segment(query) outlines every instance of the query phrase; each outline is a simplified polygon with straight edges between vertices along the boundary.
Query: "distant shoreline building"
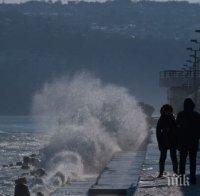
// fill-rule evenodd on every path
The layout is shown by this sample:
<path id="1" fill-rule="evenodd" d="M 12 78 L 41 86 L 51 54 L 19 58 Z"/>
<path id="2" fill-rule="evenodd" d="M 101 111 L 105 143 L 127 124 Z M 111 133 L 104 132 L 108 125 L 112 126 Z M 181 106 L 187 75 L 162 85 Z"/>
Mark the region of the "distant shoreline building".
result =
<path id="1" fill-rule="evenodd" d="M 174 113 L 176 113 L 182 109 L 183 107 L 183 100 L 187 97 L 195 98 L 194 97 L 195 92 L 194 83 L 194 78 L 196 79 L 196 84 L 198 88 L 196 89 L 199 89 L 200 83 L 200 73 L 198 69 L 195 74 L 196 74 L 194 77 L 194 74 L 193 70 L 164 70 L 166 71 L 161 71 L 159 77 L 159 83 L 160 87 L 166 87 L 167 89 L 167 99 L 168 103 L 172 105 L 174 109 Z M 197 98 L 197 102 L 196 105 L 199 106 L 199 103 Z"/>

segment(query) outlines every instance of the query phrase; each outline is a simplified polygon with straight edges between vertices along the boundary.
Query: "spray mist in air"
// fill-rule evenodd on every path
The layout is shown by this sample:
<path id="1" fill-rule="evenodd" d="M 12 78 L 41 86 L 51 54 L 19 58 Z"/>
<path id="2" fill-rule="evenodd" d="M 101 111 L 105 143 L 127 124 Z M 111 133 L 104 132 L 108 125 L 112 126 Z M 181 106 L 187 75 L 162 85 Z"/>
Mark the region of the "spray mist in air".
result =
<path id="1" fill-rule="evenodd" d="M 138 104 L 135 98 L 131 96 L 127 89 L 109 84 L 105 84 L 99 79 L 87 73 L 76 74 L 72 77 L 65 77 L 57 79 L 50 83 L 46 83 L 42 89 L 34 96 L 33 103 L 33 113 L 36 117 L 36 121 L 43 126 L 45 125 L 47 130 L 52 136 L 45 148 L 41 149 L 41 156 L 43 167 L 53 172 L 61 172 L 66 176 L 77 176 L 91 172 L 99 172 L 111 158 L 114 153 L 118 151 L 123 151 L 136 150 L 144 140 L 147 134 L 147 125 L 144 114 Z"/>

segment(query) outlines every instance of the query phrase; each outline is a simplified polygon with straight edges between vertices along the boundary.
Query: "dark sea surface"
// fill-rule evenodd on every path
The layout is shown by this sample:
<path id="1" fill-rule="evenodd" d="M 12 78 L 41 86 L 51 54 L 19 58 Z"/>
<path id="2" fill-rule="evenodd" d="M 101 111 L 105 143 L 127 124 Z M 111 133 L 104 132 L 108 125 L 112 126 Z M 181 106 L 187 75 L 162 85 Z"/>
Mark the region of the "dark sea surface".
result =
<path id="1" fill-rule="evenodd" d="M 13 195 L 14 187 L 14 180 L 21 176 L 23 171 L 19 170 L 19 167 L 11 166 L 13 167 L 3 167 L 3 165 L 7 165 L 11 164 L 15 165 L 17 161 L 22 161 L 23 156 L 32 154 L 33 153 L 38 153 L 39 149 L 43 146 L 48 139 L 48 133 L 43 130 L 37 126 L 32 117 L 28 116 L 0 116 L 0 196 L 9 196 Z"/>

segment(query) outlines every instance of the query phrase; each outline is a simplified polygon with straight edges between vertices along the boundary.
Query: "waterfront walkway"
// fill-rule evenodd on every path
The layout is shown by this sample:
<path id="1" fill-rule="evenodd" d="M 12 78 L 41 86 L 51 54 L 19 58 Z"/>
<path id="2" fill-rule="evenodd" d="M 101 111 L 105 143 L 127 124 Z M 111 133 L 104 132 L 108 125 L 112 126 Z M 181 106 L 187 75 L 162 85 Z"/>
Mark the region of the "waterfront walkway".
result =
<path id="1" fill-rule="evenodd" d="M 86 177 L 82 179 L 80 179 L 76 181 L 71 182 L 71 183 L 64 186 L 58 189 L 53 193 L 52 192 L 51 196 L 64 196 L 68 195 L 73 196 L 86 196 L 88 195 L 88 191 L 91 186 L 96 182 L 96 178 L 95 176 L 91 177 L 93 176 L 89 177 Z"/>
<path id="2" fill-rule="evenodd" d="M 97 180 L 97 181 L 89 190 L 89 195 L 105 195 L 109 194 L 116 195 L 133 195 L 136 189 L 138 182 L 143 161 L 144 161 L 145 153 L 144 151 L 138 151 L 137 153 L 135 152 L 122 152 L 117 154 L 113 157 Z"/>
<path id="3" fill-rule="evenodd" d="M 164 178 L 155 178 L 158 174 L 159 151 L 158 148 L 154 129 L 152 132 L 146 151 L 132 152 L 122 152 L 115 154 L 111 160 L 97 179 L 95 177 L 83 180 L 72 182 L 71 184 L 61 188 L 54 193 L 53 195 L 59 196 L 63 195 L 86 196 L 86 195 L 101 196 L 109 195 L 116 196 L 159 196 L 195 196 L 200 195 L 200 154 L 198 154 L 197 163 L 197 185 L 183 186 L 168 186 L 168 179 L 173 176 L 172 167 L 171 161 L 168 154 L 165 167 L 166 173 Z M 187 168 L 186 173 L 188 173 L 189 165 L 187 162 Z"/>
<path id="4" fill-rule="evenodd" d="M 71 183 L 64 186 L 58 189 L 50 195 L 55 196 L 63 196 L 65 195 L 76 196 L 97 195 L 108 195 L 112 194 L 113 196 L 122 195 L 127 195 L 125 194 L 133 195 L 137 187 L 138 182 L 142 165 L 144 161 L 145 155 L 145 151 L 141 151 L 137 152 L 120 152 L 115 154 L 111 160 L 104 169 L 97 179 L 96 177 L 85 178 L 81 180 L 73 181 Z"/>

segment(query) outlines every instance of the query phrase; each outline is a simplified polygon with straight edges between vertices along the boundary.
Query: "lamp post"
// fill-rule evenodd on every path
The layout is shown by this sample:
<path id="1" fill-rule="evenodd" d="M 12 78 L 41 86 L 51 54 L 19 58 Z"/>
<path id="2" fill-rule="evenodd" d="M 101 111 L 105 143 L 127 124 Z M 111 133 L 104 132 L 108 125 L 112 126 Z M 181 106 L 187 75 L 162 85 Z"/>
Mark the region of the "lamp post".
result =
<path id="1" fill-rule="evenodd" d="M 190 60 L 186 60 L 186 62 L 190 63 L 194 63 Z"/>
<path id="2" fill-rule="evenodd" d="M 198 69 L 197 71 L 198 66 L 197 65 L 197 61 L 198 57 L 197 56 L 197 51 L 198 53 L 199 49 L 193 49 L 192 47 L 188 47 L 190 48 L 187 48 L 187 50 L 194 52 L 191 56 L 190 54 L 190 57 L 194 58 L 193 65 L 193 86 L 194 96 L 194 100 L 195 104 L 197 104 L 198 98 L 198 88 L 197 77 L 197 73 Z M 191 40 L 191 42 L 198 43 L 197 40 Z M 186 61 L 189 62 L 189 61 L 190 60 Z"/>
<path id="3" fill-rule="evenodd" d="M 197 74 L 196 79 L 199 80 L 200 71 L 199 68 L 200 58 L 198 57 L 195 58 L 196 64 L 196 76 Z M 190 41 L 193 42 L 199 45 L 199 50 L 197 51 L 200 51 L 200 42 L 195 39 Z M 197 97 L 196 98 L 198 102 L 198 83 L 197 85 L 197 91 L 196 89 Z M 195 31 L 196 33 L 200 33 L 200 29 L 196 29 Z M 199 82 L 198 80 L 197 83 Z"/>

